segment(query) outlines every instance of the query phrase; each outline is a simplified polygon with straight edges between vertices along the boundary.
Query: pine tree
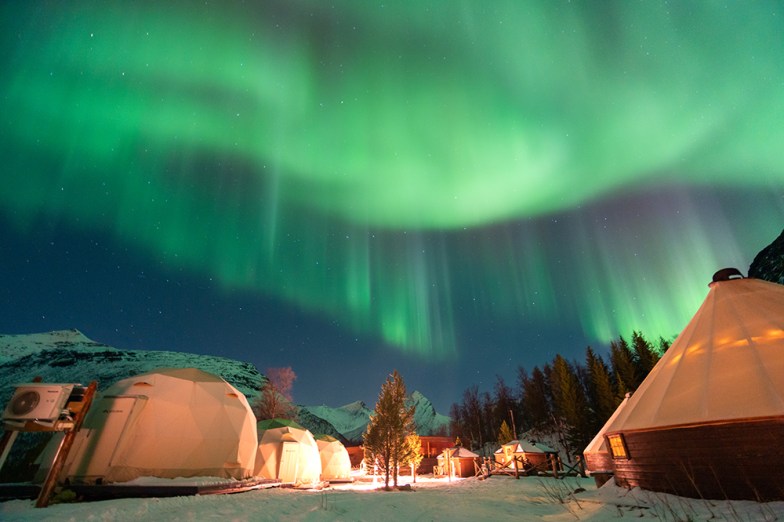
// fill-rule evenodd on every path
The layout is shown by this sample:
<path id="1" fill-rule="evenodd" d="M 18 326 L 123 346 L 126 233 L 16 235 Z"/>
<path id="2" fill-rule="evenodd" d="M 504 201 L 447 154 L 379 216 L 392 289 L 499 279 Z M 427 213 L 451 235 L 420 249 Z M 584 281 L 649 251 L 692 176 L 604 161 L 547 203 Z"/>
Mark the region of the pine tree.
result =
<path id="1" fill-rule="evenodd" d="M 519 371 L 521 381 L 522 397 L 522 407 L 525 424 L 528 428 L 539 429 L 544 429 L 552 423 L 551 410 L 549 395 L 549 391 L 544 373 L 538 366 L 533 369 L 530 378 L 526 375 L 525 370 L 521 368 Z"/>
<path id="2" fill-rule="evenodd" d="M 591 347 L 586 348 L 586 369 L 588 376 L 588 396 L 594 415 L 594 420 L 591 427 L 593 432 L 597 432 L 615 410 L 618 404 L 618 401 L 613 392 L 611 376 L 608 367 L 601 358 L 593 351 Z"/>
<path id="3" fill-rule="evenodd" d="M 664 355 L 669 348 L 672 342 L 665 339 L 661 335 L 658 340 L 658 351 L 660 355 Z"/>
<path id="4" fill-rule="evenodd" d="M 619 341 L 612 341 L 610 345 L 610 360 L 616 380 L 616 395 L 619 401 L 623 399 L 627 392 L 631 392 L 637 388 L 638 384 L 633 356 L 628 344 L 623 337 L 619 337 Z"/>
<path id="5" fill-rule="evenodd" d="M 645 339 L 641 333 L 634 331 L 632 335 L 632 348 L 634 353 L 637 372 L 637 385 L 639 386 L 661 357 L 654 347 Z"/>
<path id="6" fill-rule="evenodd" d="M 498 435 L 497 441 L 499 445 L 503 445 L 508 443 L 513 440 L 514 440 L 514 436 L 508 424 L 504 419 L 501 424 Z"/>
<path id="7" fill-rule="evenodd" d="M 418 434 L 413 432 L 406 437 L 401 460 L 401 465 L 411 465 L 413 482 L 416 482 L 416 472 L 419 465 L 424 457 L 422 453 L 422 447 L 421 440 Z"/>
<path id="8" fill-rule="evenodd" d="M 551 380 L 554 413 L 557 421 L 563 421 L 566 427 L 565 439 L 568 456 L 572 456 L 572 449 L 585 446 L 590 438 L 590 430 L 587 420 L 587 414 L 588 406 L 586 396 L 575 371 L 569 363 L 560 355 L 556 355 L 552 365 Z"/>
<path id="9" fill-rule="evenodd" d="M 406 389 L 402 378 L 395 369 L 382 386 L 378 401 L 363 438 L 365 450 L 365 458 L 369 465 L 376 463 L 384 473 L 385 479 L 385 488 L 389 489 L 389 478 L 392 473 L 394 486 L 397 486 L 397 470 L 406 451 L 406 437 L 414 432 L 413 420 L 415 406 L 405 406 Z"/>

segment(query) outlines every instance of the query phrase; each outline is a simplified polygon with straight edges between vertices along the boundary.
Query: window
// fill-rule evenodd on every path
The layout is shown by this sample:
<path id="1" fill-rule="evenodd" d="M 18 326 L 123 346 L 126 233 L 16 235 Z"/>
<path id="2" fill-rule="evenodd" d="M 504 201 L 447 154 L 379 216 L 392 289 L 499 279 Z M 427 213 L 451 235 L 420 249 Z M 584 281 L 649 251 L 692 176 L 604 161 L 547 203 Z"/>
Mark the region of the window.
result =
<path id="1" fill-rule="evenodd" d="M 627 448 L 622 434 L 615 434 L 607 436 L 608 444 L 609 444 L 612 456 L 617 459 L 629 459 Z"/>

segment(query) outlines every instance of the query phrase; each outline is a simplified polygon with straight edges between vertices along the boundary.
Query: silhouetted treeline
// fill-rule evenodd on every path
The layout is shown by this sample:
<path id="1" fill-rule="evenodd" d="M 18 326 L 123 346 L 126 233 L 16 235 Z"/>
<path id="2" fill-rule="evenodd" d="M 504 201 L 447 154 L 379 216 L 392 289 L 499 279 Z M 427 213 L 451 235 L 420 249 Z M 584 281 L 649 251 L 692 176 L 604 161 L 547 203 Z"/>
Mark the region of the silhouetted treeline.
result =
<path id="1" fill-rule="evenodd" d="M 493 392 L 479 392 L 477 385 L 465 389 L 461 402 L 452 405 L 450 410 L 452 435 L 460 438 L 464 445 L 478 449 L 486 443 L 504 443 L 509 441 L 499 441 L 499 432 L 504 422 L 512 428 L 516 436 L 531 430 L 556 435 L 570 456 L 580 453 L 614 411 L 627 393 L 635 390 L 669 347 L 670 343 L 660 337 L 655 346 L 639 332 L 633 332 L 630 341 L 620 337 L 610 345 L 609 360 L 605 360 L 590 347 L 586 349 L 584 361 L 569 361 L 559 354 L 549 363 L 540 368 L 536 366 L 529 372 L 524 366 L 518 366 L 516 382 L 511 387 L 498 375 Z"/>

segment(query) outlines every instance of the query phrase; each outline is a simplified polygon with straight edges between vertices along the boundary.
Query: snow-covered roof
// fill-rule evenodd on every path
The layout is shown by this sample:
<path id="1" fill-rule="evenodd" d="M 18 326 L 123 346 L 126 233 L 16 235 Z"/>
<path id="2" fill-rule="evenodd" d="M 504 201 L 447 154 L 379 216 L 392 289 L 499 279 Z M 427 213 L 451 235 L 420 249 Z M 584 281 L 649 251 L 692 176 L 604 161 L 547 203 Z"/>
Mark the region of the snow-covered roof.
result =
<path id="1" fill-rule="evenodd" d="M 450 455 L 450 458 L 478 458 L 479 455 L 461 446 L 456 446 L 458 447 L 449 448 L 445 451 L 448 451 Z M 443 453 L 437 456 L 438 459 L 443 459 Z"/>
<path id="2" fill-rule="evenodd" d="M 513 446 L 513 453 L 556 453 L 556 451 L 545 444 L 533 441 L 526 441 L 514 440 L 505 444 L 500 448 L 494 452 L 499 454 L 504 452 L 504 447 Z"/>

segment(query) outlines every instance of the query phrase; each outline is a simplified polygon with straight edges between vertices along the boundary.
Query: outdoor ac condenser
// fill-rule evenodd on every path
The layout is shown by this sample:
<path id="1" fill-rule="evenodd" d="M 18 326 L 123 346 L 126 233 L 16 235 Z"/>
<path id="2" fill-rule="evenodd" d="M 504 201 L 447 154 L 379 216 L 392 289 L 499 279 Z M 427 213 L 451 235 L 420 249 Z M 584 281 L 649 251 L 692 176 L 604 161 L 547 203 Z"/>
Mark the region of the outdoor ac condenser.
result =
<path id="1" fill-rule="evenodd" d="M 38 420 L 53 421 L 58 419 L 75 385 L 71 384 L 28 383 L 16 385 L 16 389 L 3 414 L 3 420 Z"/>

